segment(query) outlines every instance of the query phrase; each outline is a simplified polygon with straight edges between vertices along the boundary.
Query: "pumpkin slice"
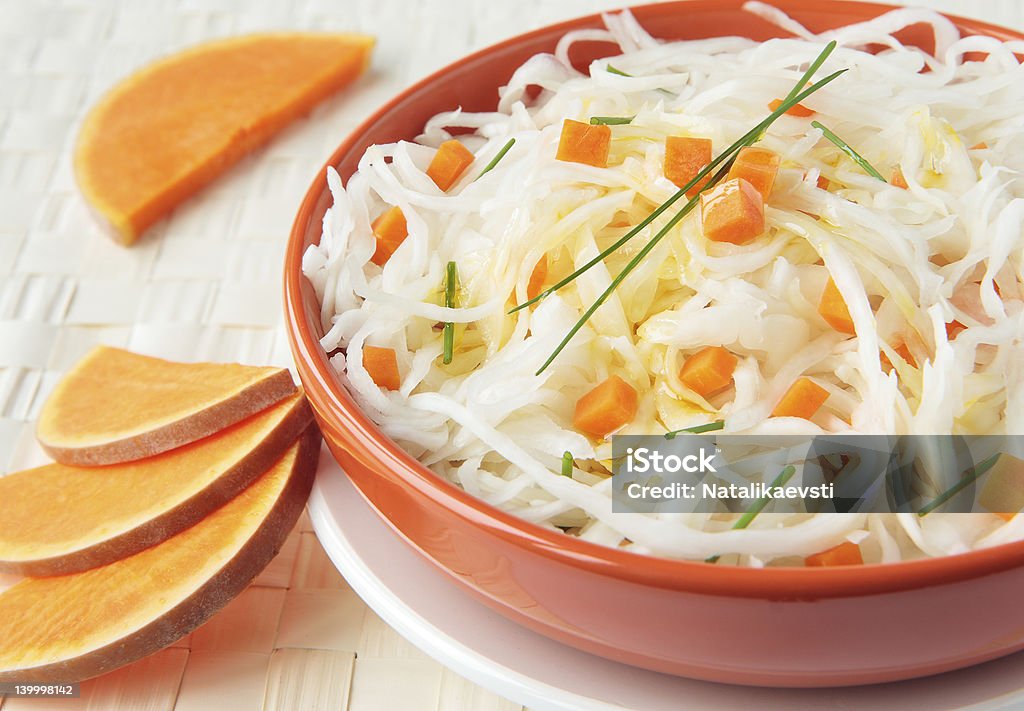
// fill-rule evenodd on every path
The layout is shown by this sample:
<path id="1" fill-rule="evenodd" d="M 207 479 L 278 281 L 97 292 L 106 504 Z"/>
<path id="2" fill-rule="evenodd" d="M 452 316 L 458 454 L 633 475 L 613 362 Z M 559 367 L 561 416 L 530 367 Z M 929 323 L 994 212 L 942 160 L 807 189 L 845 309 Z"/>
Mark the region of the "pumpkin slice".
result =
<path id="1" fill-rule="evenodd" d="M 351 34 L 275 33 L 249 35 L 202 44 L 147 66 L 112 88 L 87 115 L 77 140 L 74 158 L 76 178 L 87 202 L 123 244 L 131 244 L 152 224 L 291 122 L 358 77 L 367 67 L 374 41 L 372 37 Z"/>
<path id="2" fill-rule="evenodd" d="M 106 566 L 67 576 L 24 579 L 0 595 L 0 682 L 39 683 L 68 683 L 103 674 L 163 648 L 194 630 L 239 594 L 274 557 L 300 515 L 310 491 L 316 467 L 320 436 L 311 426 L 283 457 L 247 489 L 196 525 L 161 544 Z"/>
<path id="3" fill-rule="evenodd" d="M 54 463 L 0 477 L 0 501 L 18 502 L 7 508 L 0 519 L 0 570 L 35 576 L 66 574 L 105 565 L 159 543 L 189 527 L 239 493 L 280 457 L 312 420 L 312 412 L 301 392 L 276 405 L 215 435 L 146 460 L 103 467 L 77 467 Z"/>
<path id="4" fill-rule="evenodd" d="M 196 441 L 246 418 L 297 391 L 287 369 L 206 363 L 177 363 L 104 346 L 92 349 L 58 384 L 43 407 L 37 426 L 37 440 L 54 459 L 65 464 L 88 466 L 106 465 L 141 459 Z"/>

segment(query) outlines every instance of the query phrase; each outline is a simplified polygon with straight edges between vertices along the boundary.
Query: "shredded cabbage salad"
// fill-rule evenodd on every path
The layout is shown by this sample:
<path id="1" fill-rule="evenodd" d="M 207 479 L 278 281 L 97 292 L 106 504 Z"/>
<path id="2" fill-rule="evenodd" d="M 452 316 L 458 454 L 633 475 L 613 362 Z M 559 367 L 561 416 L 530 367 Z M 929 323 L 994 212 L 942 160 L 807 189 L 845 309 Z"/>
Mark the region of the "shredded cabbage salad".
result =
<path id="1" fill-rule="evenodd" d="M 326 175 L 335 203 L 325 216 L 321 243 L 308 249 L 302 265 L 322 304 L 323 346 L 355 400 L 384 432 L 430 469 L 487 502 L 535 523 L 638 553 L 750 566 L 801 565 L 804 557 L 847 542 L 858 544 L 866 564 L 953 554 L 1024 538 L 1024 518 L 982 514 L 761 514 L 744 530 L 731 530 L 735 514 L 614 514 L 611 507 L 610 438 L 588 436 L 572 426 L 576 401 L 612 374 L 632 385 L 639 395 L 636 415 L 615 433 L 651 435 L 724 419 L 724 433 L 1024 434 L 1024 70 L 1016 57 L 1024 43 L 961 35 L 949 20 L 934 12 L 905 8 L 816 36 L 771 6 L 752 2 L 745 6 L 795 36 L 761 42 L 735 37 L 665 43 L 650 36 L 628 11 L 604 16 L 606 29 L 566 33 L 553 54 L 536 54 L 513 74 L 493 112 L 467 113 L 456 108 L 431 118 L 416 141 L 370 146 L 345 187 L 333 168 Z M 782 164 L 764 209 L 767 230 L 742 246 L 704 239 L 699 209 L 687 216 L 622 283 L 545 371 L 535 374 L 583 312 L 673 213 L 672 209 L 611 256 L 535 306 L 508 314 L 525 300 L 533 268 L 547 258 L 550 283 L 589 261 L 678 190 L 662 173 L 667 136 L 710 137 L 716 155 L 767 115 L 769 101 L 785 96 L 830 39 L 839 44 L 816 76 L 847 67 L 850 71 L 802 103 L 884 175 L 901 172 L 906 189 L 870 176 L 803 117 L 783 115 L 757 144 L 779 154 Z M 629 124 L 613 125 L 607 168 L 555 159 L 564 120 L 634 116 Z M 684 358 L 707 346 L 724 346 L 738 358 L 731 387 L 706 399 L 680 382 Z M 476 158 L 451 189 L 442 192 L 424 171 L 451 129 Z M 800 376 L 827 390 L 828 400 L 809 418 L 771 416 L 774 405 Z M 394 205 L 405 215 L 408 235 L 382 267 L 375 263 L 374 219 Z M 394 349 L 401 377 L 397 390 L 379 388 L 363 364 L 367 346 Z M 817 303 L 830 277 L 847 305 L 856 335 L 840 333 L 818 314 Z M 622 54 L 593 62 L 583 74 L 568 61 L 572 44 L 585 40 L 615 41 Z M 893 34 L 920 22 L 934 31 L 935 55 L 901 44 Z M 458 266 L 458 306 L 444 307 L 445 269 L 450 260 Z M 443 363 L 443 322 L 455 323 L 453 358 Z M 516 143 L 485 176 L 479 173 L 513 137 Z M 573 456 L 571 476 L 561 475 L 564 452 Z M 967 61 L 971 52 L 988 53 L 984 61 Z"/>

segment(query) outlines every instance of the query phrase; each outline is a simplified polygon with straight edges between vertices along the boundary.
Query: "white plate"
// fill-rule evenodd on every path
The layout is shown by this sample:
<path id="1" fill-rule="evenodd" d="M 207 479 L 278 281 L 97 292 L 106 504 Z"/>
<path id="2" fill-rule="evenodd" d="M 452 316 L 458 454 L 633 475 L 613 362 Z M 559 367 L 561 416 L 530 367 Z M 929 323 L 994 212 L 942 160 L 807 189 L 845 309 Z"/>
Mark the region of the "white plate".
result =
<path id="1" fill-rule="evenodd" d="M 466 678 L 533 709 L 603 711 L 612 709 L 659 710 L 745 708 L 798 710 L 835 708 L 848 711 L 885 708 L 916 709 L 998 709 L 1024 707 L 1024 652 L 969 669 L 923 679 L 881 685 L 827 689 L 774 689 L 723 685 L 655 673 L 606 660 L 565 646 L 517 625 L 478 602 L 420 556 L 391 529 L 364 500 L 325 448 L 309 505 L 313 527 L 331 559 L 356 592 L 384 620 L 420 649 Z"/>

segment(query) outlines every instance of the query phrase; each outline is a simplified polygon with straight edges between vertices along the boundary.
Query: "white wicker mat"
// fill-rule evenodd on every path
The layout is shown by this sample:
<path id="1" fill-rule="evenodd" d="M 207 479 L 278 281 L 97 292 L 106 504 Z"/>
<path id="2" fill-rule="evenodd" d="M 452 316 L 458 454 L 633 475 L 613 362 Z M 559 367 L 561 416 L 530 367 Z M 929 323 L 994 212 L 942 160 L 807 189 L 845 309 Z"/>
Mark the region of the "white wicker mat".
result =
<path id="1" fill-rule="evenodd" d="M 58 375 L 98 342 L 177 359 L 291 364 L 280 323 L 280 279 L 282 250 L 298 202 L 324 159 L 352 126 L 403 86 L 471 50 L 549 22 L 625 4 L 622 0 L 351 0 L 67 0 L 0 0 L 0 473 L 45 462 L 29 426 Z M 112 83 L 146 61 L 205 39 L 264 29 L 352 30 L 376 35 L 379 42 L 370 74 L 186 205 L 132 249 L 119 248 L 96 228 L 75 189 L 68 156 L 82 112 Z M 30 709 L 135 709 L 204 711 L 208 709 L 349 709 L 353 711 L 508 711 L 521 708 L 467 682 L 421 654 L 368 610 L 332 567 L 304 518 L 277 559 L 239 599 L 180 644 L 117 672 L 86 683 L 79 701 L 0 700 L 2 711 Z M 1024 27 L 1024 1 L 988 0 L 983 3 L 932 0 L 918 3 L 1019 28 Z"/>

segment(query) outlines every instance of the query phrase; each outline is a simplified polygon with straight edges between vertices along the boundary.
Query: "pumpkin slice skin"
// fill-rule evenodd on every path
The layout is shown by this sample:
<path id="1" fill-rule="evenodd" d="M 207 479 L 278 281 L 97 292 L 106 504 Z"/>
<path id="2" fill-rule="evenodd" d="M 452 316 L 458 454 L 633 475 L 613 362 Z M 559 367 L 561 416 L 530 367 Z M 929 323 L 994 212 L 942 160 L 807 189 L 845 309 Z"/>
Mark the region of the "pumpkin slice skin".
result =
<path id="1" fill-rule="evenodd" d="M 64 575 L 106 565 L 157 544 L 190 527 L 241 492 L 278 460 L 313 419 L 312 410 L 301 392 L 211 437 L 145 460 L 104 467 L 75 467 L 56 463 L 0 477 L 0 501 L 18 502 L 0 515 L 0 571 L 30 576 Z"/>
<path id="2" fill-rule="evenodd" d="M 312 425 L 273 467 L 238 496 L 193 527 L 153 548 L 103 567 L 68 576 L 24 579 L 0 595 L 0 682 L 69 683 L 101 675 L 160 650 L 197 628 L 238 595 L 275 556 L 301 514 L 312 486 L 320 445 L 320 434 Z"/>
<path id="3" fill-rule="evenodd" d="M 92 350 L 59 382 L 42 408 L 35 433 L 42 448 L 59 463 L 82 466 L 101 466 L 147 458 L 213 434 L 297 392 L 287 369 L 214 363 L 177 363 L 100 345 Z"/>
<path id="4" fill-rule="evenodd" d="M 145 230 L 248 153 L 366 71 L 375 39 L 366 35 L 293 32 L 253 34 L 199 44 L 144 67 L 109 90 L 85 118 L 75 146 L 74 169 L 83 196 L 117 241 L 131 245 Z"/>

